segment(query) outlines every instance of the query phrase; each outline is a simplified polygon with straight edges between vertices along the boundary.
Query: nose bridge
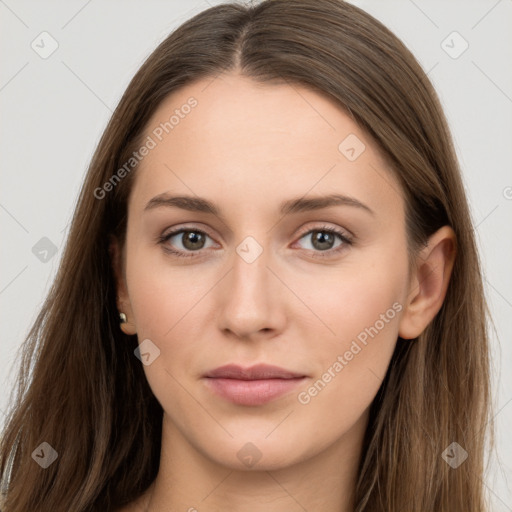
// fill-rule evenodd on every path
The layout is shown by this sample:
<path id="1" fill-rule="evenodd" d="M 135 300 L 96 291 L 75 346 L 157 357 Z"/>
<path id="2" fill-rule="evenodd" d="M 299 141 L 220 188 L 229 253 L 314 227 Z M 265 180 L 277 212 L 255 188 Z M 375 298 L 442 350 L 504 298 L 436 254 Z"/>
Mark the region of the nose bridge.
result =
<path id="1" fill-rule="evenodd" d="M 271 256 L 268 241 L 259 236 L 259 241 L 253 236 L 249 235 L 244 238 L 235 249 L 233 261 L 232 281 L 233 291 L 234 294 L 242 293 L 241 300 L 245 300 L 248 295 L 251 300 L 257 300 L 259 295 L 267 295 L 269 283 L 268 276 L 269 271 L 267 267 Z"/>
<path id="2" fill-rule="evenodd" d="M 271 264 L 272 257 L 267 243 L 258 241 L 254 236 L 247 236 L 235 248 L 232 261 L 231 271 L 227 277 L 221 301 L 222 305 L 219 315 L 223 328 L 228 328 L 240 336 L 245 336 L 266 328 L 276 327 L 272 315 L 278 314 L 275 301 L 278 294 L 274 287 L 280 285 L 266 266 Z M 258 238 L 263 239 L 262 235 Z"/>

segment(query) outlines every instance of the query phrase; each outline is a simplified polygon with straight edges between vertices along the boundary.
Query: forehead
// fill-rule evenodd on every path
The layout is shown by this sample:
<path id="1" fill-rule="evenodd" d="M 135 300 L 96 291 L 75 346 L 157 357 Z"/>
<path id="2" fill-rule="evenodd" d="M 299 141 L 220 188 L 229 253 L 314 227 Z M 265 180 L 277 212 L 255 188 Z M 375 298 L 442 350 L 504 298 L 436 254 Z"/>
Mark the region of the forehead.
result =
<path id="1" fill-rule="evenodd" d="M 314 153 L 315 148 L 299 146 L 300 141 L 323 138 L 323 149 L 329 145 L 335 152 L 340 134 L 350 130 L 357 130 L 357 126 L 345 113 L 341 106 L 328 96 L 319 94 L 302 85 L 285 83 L 281 84 L 258 83 L 242 75 L 224 74 L 216 77 L 203 79 L 174 92 L 163 101 L 148 124 L 146 131 L 148 135 L 160 127 L 165 130 L 161 135 L 169 144 L 187 142 L 190 149 L 201 149 L 211 144 L 224 149 L 230 145 L 233 152 L 240 151 L 246 154 L 248 149 L 255 156 L 263 150 L 268 156 L 269 151 L 283 152 L 282 143 L 295 150 L 288 158 L 293 158 L 295 154 L 302 157 Z M 163 125 L 170 120 L 172 125 L 167 134 Z M 196 103 L 194 107 L 188 108 L 190 102 Z M 238 143 L 244 143 L 242 149 Z"/>
<path id="2" fill-rule="evenodd" d="M 373 195 L 377 203 L 385 201 L 387 192 L 395 203 L 400 187 L 384 162 L 375 144 L 334 99 L 297 84 L 261 84 L 242 76 L 229 74 L 206 78 L 186 86 L 168 96 L 160 105 L 146 126 L 144 140 L 152 139 L 151 149 L 140 163 L 132 196 L 140 209 L 143 202 L 160 193 L 177 190 L 202 196 L 227 197 L 230 192 L 241 200 L 249 198 L 256 209 L 263 200 L 270 201 L 275 196 L 277 202 L 284 198 L 315 192 L 348 192 L 352 195 Z"/>

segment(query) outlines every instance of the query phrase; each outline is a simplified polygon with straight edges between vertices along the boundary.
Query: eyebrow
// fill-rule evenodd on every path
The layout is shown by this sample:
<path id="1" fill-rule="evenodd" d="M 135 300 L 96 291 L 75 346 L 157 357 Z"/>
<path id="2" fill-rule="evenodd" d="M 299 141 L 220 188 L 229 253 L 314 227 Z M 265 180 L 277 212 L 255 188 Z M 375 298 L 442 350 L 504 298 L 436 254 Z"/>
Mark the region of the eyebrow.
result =
<path id="1" fill-rule="evenodd" d="M 301 197 L 288 200 L 281 203 L 279 212 L 283 215 L 291 214 L 310 211 L 336 206 L 346 206 L 355 207 L 371 214 L 375 215 L 374 211 L 366 205 L 355 198 L 339 194 L 332 194 L 325 196 L 319 196 L 308 198 Z M 152 198 L 145 206 L 144 211 L 151 210 L 160 207 L 175 207 L 194 212 L 200 212 L 214 215 L 223 218 L 219 209 L 212 201 L 196 196 L 183 195 L 177 196 L 172 196 L 166 193 L 163 193 Z"/>

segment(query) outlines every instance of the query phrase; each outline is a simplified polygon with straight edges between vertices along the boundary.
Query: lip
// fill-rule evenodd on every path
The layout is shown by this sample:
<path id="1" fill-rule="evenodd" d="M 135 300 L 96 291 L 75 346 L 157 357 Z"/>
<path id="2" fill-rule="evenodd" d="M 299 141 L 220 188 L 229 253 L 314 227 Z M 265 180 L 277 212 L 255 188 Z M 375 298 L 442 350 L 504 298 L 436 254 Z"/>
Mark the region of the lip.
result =
<path id="1" fill-rule="evenodd" d="M 241 405 L 253 406 L 262 405 L 291 391 L 304 380 L 307 376 L 303 374 L 287 370 L 276 366 L 260 364 L 247 368 L 232 364 L 228 364 L 211 371 L 204 375 L 205 384 L 211 391 L 236 404 Z"/>
<path id="2" fill-rule="evenodd" d="M 290 371 L 276 366 L 264 364 L 258 364 L 247 368 L 234 364 L 229 364 L 217 368 L 206 373 L 203 377 L 212 378 L 223 378 L 243 380 L 274 379 L 291 379 L 307 376 L 304 374 Z"/>

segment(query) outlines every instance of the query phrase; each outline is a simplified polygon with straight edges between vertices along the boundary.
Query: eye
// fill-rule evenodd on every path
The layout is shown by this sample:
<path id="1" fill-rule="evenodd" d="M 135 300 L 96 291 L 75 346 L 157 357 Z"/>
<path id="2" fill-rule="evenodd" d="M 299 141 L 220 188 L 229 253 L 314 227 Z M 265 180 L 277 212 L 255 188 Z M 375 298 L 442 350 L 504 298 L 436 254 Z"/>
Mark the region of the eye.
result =
<path id="1" fill-rule="evenodd" d="M 343 232 L 335 228 L 324 226 L 319 228 L 311 229 L 301 236 L 300 240 L 309 239 L 312 247 L 306 249 L 314 251 L 314 257 L 320 257 L 320 258 L 333 256 L 346 248 L 346 246 L 352 245 L 351 239 Z M 336 238 L 339 240 L 339 244 L 335 246 Z"/>
<path id="2" fill-rule="evenodd" d="M 206 238 L 210 238 L 208 234 L 201 230 L 191 228 L 187 229 L 181 228 L 182 229 L 175 230 L 160 237 L 159 236 L 158 242 L 163 245 L 165 251 L 173 254 L 179 257 L 191 257 L 195 256 L 193 253 L 205 248 L 205 244 Z M 181 244 L 182 248 L 174 249 L 169 246 L 174 245 L 175 247 L 176 243 Z M 176 238 L 176 242 L 170 243 L 174 238 Z"/>

